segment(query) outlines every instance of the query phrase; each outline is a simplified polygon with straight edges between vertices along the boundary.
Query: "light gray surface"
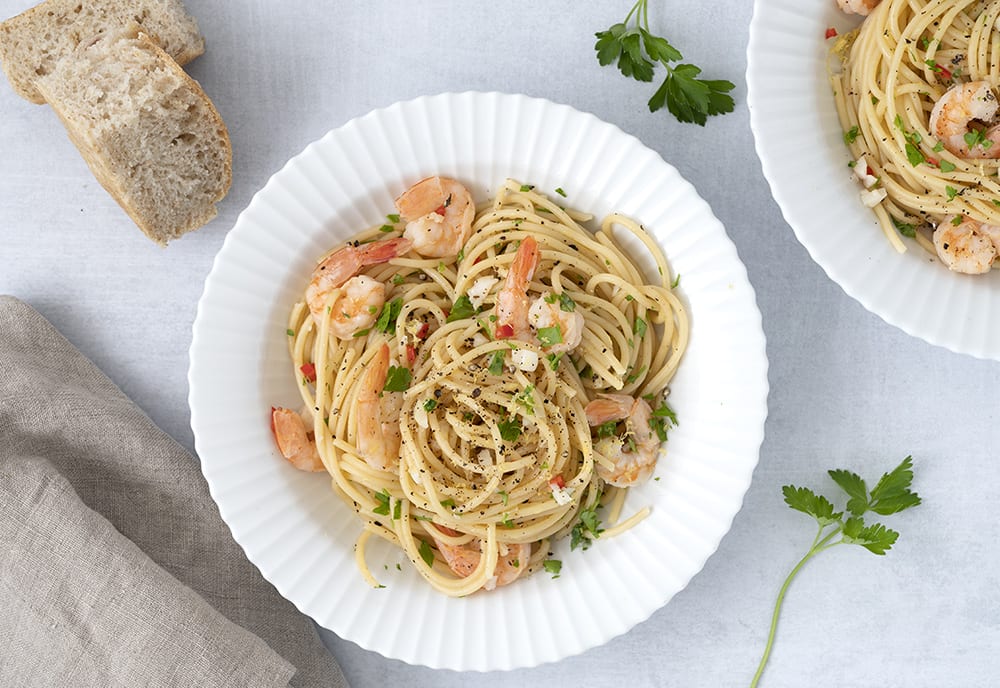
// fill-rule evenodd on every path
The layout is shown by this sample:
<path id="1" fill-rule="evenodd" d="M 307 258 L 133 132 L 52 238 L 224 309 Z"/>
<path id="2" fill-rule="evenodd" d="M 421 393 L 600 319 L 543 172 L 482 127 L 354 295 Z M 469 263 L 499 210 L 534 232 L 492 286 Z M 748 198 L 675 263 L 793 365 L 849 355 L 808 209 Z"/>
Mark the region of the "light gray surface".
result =
<path id="1" fill-rule="evenodd" d="M 191 65 L 229 126 L 235 153 L 233 187 L 214 223 L 162 250 L 148 241 L 93 180 L 50 109 L 29 104 L 0 84 L 0 232 L 0 290 L 32 303 L 176 439 L 193 450 L 186 396 L 187 350 L 198 297 L 215 254 L 240 211 L 274 171 L 312 140 L 370 109 L 424 94 L 472 89 L 528 93 L 589 111 L 639 137 L 691 181 L 725 225 L 749 271 L 762 312 L 770 362 L 770 411 L 761 459 L 743 508 L 718 551 L 684 591 L 644 623 L 604 646 L 556 664 L 504 674 L 468 675 L 406 666 L 326 634 L 325 639 L 353 685 L 462 686 L 468 685 L 713 686 L 747 685 L 760 656 L 777 587 L 814 536 L 812 520 L 783 506 L 780 487 L 789 482 L 832 488 L 825 469 L 844 465 L 872 478 L 912 452 L 924 505 L 890 520 L 903 534 L 895 550 L 882 559 L 857 548 L 837 548 L 807 566 L 790 591 L 765 686 L 991 685 L 1000 671 L 1000 610 L 993 505 L 1000 366 L 933 347 L 893 329 L 844 295 L 807 256 L 773 202 L 753 151 L 743 78 L 751 3 L 651 2 L 651 22 L 711 77 L 735 81 L 737 110 L 702 127 L 679 124 L 663 113 L 649 114 L 644 103 L 655 87 L 627 80 L 594 60 L 592 34 L 623 18 L 631 3 L 535 2 L 280 2 L 186 0 L 207 38 L 207 54 Z M 12 16 L 32 0 L 0 0 L 0 15 Z M 462 630 L 416 627 L 412 632 L 454 634 Z"/>

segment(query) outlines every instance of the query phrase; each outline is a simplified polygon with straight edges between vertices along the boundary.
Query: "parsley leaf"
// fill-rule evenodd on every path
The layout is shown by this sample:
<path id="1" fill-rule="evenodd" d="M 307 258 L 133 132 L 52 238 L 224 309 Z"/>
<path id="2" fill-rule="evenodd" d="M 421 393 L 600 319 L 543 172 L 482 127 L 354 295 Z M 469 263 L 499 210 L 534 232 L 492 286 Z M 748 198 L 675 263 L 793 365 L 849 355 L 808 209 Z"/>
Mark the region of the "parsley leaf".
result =
<path id="1" fill-rule="evenodd" d="M 534 385 L 528 384 L 523 391 L 515 395 L 513 399 L 515 403 L 523 407 L 528 414 L 529 415 L 534 415 L 534 398 L 533 394 L 534 390 Z"/>
<path id="2" fill-rule="evenodd" d="M 558 578 L 562 567 L 562 563 L 560 560 L 548 559 L 543 562 L 543 567 L 545 571 L 551 573 L 553 578 Z"/>
<path id="3" fill-rule="evenodd" d="M 916 235 L 916 229 L 913 224 L 905 223 L 892 216 L 890 216 L 891 221 L 900 234 L 913 239 Z"/>
<path id="4" fill-rule="evenodd" d="M 521 433 L 521 422 L 519 416 L 515 416 L 498 422 L 498 429 L 502 439 L 507 442 L 513 442 L 517 440 Z"/>
<path id="5" fill-rule="evenodd" d="M 596 513 L 599 506 L 599 500 L 595 500 L 594 505 L 588 509 L 581 510 L 579 521 L 574 526 L 571 531 L 571 550 L 575 550 L 579 547 L 586 551 L 590 546 L 593 539 L 599 538 L 604 529 L 600 527 L 600 520 Z"/>
<path id="6" fill-rule="evenodd" d="M 653 411 L 649 420 L 650 428 L 655 431 L 660 441 L 663 442 L 667 440 L 667 434 L 670 427 L 678 425 L 678 421 L 675 412 L 665 402 L 662 405 Z"/>
<path id="7" fill-rule="evenodd" d="M 551 327 L 547 327 L 539 328 L 537 332 L 537 338 L 543 347 L 549 347 L 563 342 L 560 326 L 553 326 Z"/>
<path id="8" fill-rule="evenodd" d="M 611 420 L 596 426 L 595 431 L 596 437 L 599 439 L 616 436 L 618 421 L 616 420 Z"/>
<path id="9" fill-rule="evenodd" d="M 750 686 L 757 686 L 769 658 L 785 593 L 791 582 L 806 563 L 822 551 L 841 544 L 858 545 L 877 555 L 885 555 L 897 541 L 899 534 L 880 523 L 866 524 L 863 517 L 870 512 L 885 516 L 921 504 L 920 497 L 910 489 L 914 477 L 911 457 L 907 456 L 895 469 L 884 474 L 873 489 L 869 492 L 866 482 L 857 474 L 842 468 L 828 471 L 831 478 L 847 494 L 846 512 L 851 514 L 845 521 L 843 512 L 836 512 L 833 504 L 830 500 L 808 488 L 787 485 L 782 488 L 786 504 L 791 508 L 813 516 L 817 522 L 818 530 L 812 546 L 793 568 L 782 585 L 774 607 L 770 632 L 761 660 Z"/>
<path id="10" fill-rule="evenodd" d="M 498 350 L 493 353 L 488 364 L 488 369 L 491 374 L 495 376 L 499 376 L 503 373 L 504 365 L 504 352 Z"/>
<path id="11" fill-rule="evenodd" d="M 391 334 L 395 334 L 396 328 L 396 321 L 402 309 L 403 301 L 401 297 L 397 297 L 384 305 L 380 314 L 375 324 L 375 329 L 381 332 Z"/>
<path id="12" fill-rule="evenodd" d="M 640 337 L 644 336 L 647 331 L 647 324 L 645 320 L 641 317 L 637 317 L 634 323 L 633 328 L 633 333 Z"/>
<path id="13" fill-rule="evenodd" d="M 575 311 L 576 307 L 576 302 L 566 293 L 564 292 L 559 295 L 560 310 L 567 312 L 571 312 Z"/>
<path id="14" fill-rule="evenodd" d="M 468 295 L 462 295 L 455 301 L 451 310 L 445 321 L 449 323 L 459 320 L 469 318 L 476 314 L 478 311 L 472 303 Z"/>
<path id="15" fill-rule="evenodd" d="M 374 497 L 378 503 L 378 505 L 372 509 L 374 514 L 383 515 L 388 515 L 390 507 L 390 495 L 387 489 L 383 489 L 381 493 L 375 493 Z"/>
<path id="16" fill-rule="evenodd" d="M 434 560 L 434 555 L 428 543 L 422 540 L 419 546 L 419 553 L 424 562 L 430 567 L 433 566 Z"/>
<path id="17" fill-rule="evenodd" d="M 428 412 L 433 411 L 437 407 L 438 403 L 435 399 L 427 399 L 423 405 L 423 409 Z"/>
<path id="18" fill-rule="evenodd" d="M 383 387 L 383 391 L 400 392 L 407 390 L 409 388 L 412 378 L 411 371 L 405 367 L 390 366 L 387 375 L 386 380 Z"/>
<path id="19" fill-rule="evenodd" d="M 734 100 L 728 93 L 736 86 L 730 81 L 698 79 L 702 69 L 692 64 L 673 64 L 683 59 L 683 55 L 666 38 L 652 34 L 648 21 L 647 0 L 638 0 L 623 21 L 595 34 L 597 41 L 594 46 L 599 64 L 605 67 L 617 61 L 618 70 L 625 76 L 644 82 L 652 82 L 657 62 L 667 70 L 665 80 L 648 102 L 649 111 L 656 112 L 664 107 L 681 122 L 693 122 L 704 126 L 708 117 L 734 111 Z"/>

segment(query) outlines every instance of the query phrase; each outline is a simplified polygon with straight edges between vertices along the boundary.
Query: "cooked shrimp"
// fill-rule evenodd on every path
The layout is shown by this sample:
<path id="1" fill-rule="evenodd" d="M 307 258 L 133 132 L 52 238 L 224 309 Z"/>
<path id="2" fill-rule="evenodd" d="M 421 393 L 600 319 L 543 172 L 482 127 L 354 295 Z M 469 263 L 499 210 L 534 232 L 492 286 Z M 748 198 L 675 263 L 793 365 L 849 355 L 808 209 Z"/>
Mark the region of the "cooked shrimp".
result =
<path id="1" fill-rule="evenodd" d="M 303 418 L 296 412 L 286 408 L 273 407 L 271 417 L 271 428 L 280 452 L 295 468 L 305 471 L 321 471 L 325 469 L 318 452 L 311 432 L 307 430 Z"/>
<path id="2" fill-rule="evenodd" d="M 315 320 L 319 322 L 327 307 L 327 299 L 333 290 L 343 286 L 345 291 L 330 307 L 334 322 L 334 334 L 341 338 L 351 338 L 354 333 L 374 323 L 376 315 L 384 302 L 384 286 L 372 279 L 364 276 L 354 277 L 366 266 L 384 263 L 405 253 L 411 248 L 411 242 L 404 238 L 392 238 L 358 246 L 348 245 L 331 254 L 315 268 L 311 281 L 306 290 L 306 301 Z M 375 315 L 370 313 L 374 307 Z"/>
<path id="3" fill-rule="evenodd" d="M 442 177 L 430 177 L 417 182 L 396 199 L 395 203 L 402 219 L 407 222 L 403 236 L 413 242 L 413 249 L 422 256 L 433 257 L 449 257 L 457 255 L 470 237 L 476 210 L 469 192 L 458 180 Z"/>
<path id="4" fill-rule="evenodd" d="M 528 312 L 528 319 L 532 327 L 536 329 L 558 327 L 562 341 L 546 347 L 546 351 L 553 353 L 558 353 L 571 351 L 577 347 L 581 341 L 584 327 L 584 317 L 578 310 L 570 311 L 563 310 L 560 301 L 546 293 L 534 301 Z"/>
<path id="5" fill-rule="evenodd" d="M 967 217 L 957 225 L 953 224 L 954 218 L 960 216 L 946 216 L 934 231 L 933 240 L 939 258 L 952 271 L 967 274 L 982 274 L 990 271 L 993 262 L 997 256 L 996 240 L 1000 237 L 1000 227 L 981 224 Z"/>
<path id="6" fill-rule="evenodd" d="M 948 90 L 937 102 L 931 112 L 929 123 L 930 132 L 939 139 L 949 151 L 963 158 L 1000 158 L 1000 125 L 987 129 L 970 126 L 974 119 L 988 125 L 997 114 L 998 104 L 990 83 L 984 80 L 956 85 Z"/>
<path id="7" fill-rule="evenodd" d="M 527 294 L 527 289 L 539 261 L 540 254 L 536 240 L 529 236 L 521 241 L 507 274 L 503 286 L 497 294 L 496 303 L 496 312 L 497 320 L 495 334 L 496 338 L 524 338 L 530 336 L 528 323 L 529 301 Z"/>
<path id="8" fill-rule="evenodd" d="M 592 400 L 586 407 L 585 411 L 589 424 L 594 427 L 610 421 L 625 421 L 626 431 L 624 437 L 605 437 L 595 442 L 595 451 L 614 462 L 614 467 L 610 469 L 600 462 L 596 463 L 598 475 L 607 482 L 618 487 L 625 487 L 647 479 L 651 474 L 658 458 L 660 442 L 650 428 L 651 408 L 644 399 L 618 394 L 601 394 L 599 399 Z"/>
<path id="9" fill-rule="evenodd" d="M 369 364 L 365 372 L 359 388 L 355 411 L 357 421 L 356 444 L 358 452 L 370 466 L 381 470 L 398 472 L 401 438 L 398 416 L 401 399 L 399 393 L 383 391 L 390 363 L 390 354 L 388 345 L 384 344 Z"/>
<path id="10" fill-rule="evenodd" d="M 483 587 L 488 590 L 511 583 L 527 569 L 531 553 L 531 544 L 508 544 L 505 555 L 501 549 L 493 576 Z M 475 539 L 464 545 L 451 545 L 435 537 L 435 544 L 453 573 L 462 578 L 470 576 L 480 564 L 482 553 L 479 547 L 479 540 Z M 448 535 L 458 535 L 458 532 L 441 526 L 435 526 Z"/>
<path id="11" fill-rule="evenodd" d="M 878 5 L 881 0 L 837 0 L 839 6 L 842 11 L 849 14 L 856 14 L 866 16 Z"/>

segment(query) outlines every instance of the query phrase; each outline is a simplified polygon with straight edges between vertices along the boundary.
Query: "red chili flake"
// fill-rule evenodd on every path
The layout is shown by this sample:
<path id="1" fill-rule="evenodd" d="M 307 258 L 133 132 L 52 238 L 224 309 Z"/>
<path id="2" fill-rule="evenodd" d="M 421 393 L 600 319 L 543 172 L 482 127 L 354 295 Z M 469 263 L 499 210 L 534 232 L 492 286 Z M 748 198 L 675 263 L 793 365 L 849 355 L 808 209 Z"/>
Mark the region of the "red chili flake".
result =
<path id="1" fill-rule="evenodd" d="M 945 81 L 949 81 L 953 79 L 952 72 L 936 62 L 934 70 L 943 76 Z"/>
<path id="2" fill-rule="evenodd" d="M 306 363 L 299 368 L 308 381 L 314 383 L 316 380 L 316 369 L 314 363 Z"/>
<path id="3" fill-rule="evenodd" d="M 825 36 L 826 40 L 837 36 L 838 34 L 835 28 L 831 27 L 826 29 Z"/>
<path id="4" fill-rule="evenodd" d="M 873 169 L 869 166 L 867 166 L 866 171 L 868 176 L 875 176 L 875 173 Z"/>
<path id="5" fill-rule="evenodd" d="M 927 157 L 925 157 L 925 162 L 929 165 L 934 167 L 938 167 L 939 165 L 938 161 L 935 159 Z"/>
<path id="6" fill-rule="evenodd" d="M 500 339 L 504 339 L 513 337 L 514 333 L 514 329 L 512 325 L 508 324 L 497 326 L 495 333 L 495 338 Z"/>
<path id="7" fill-rule="evenodd" d="M 446 319 L 450 316 L 451 309 L 447 308 L 443 308 L 442 311 Z"/>
<path id="8" fill-rule="evenodd" d="M 407 343 L 405 351 L 408 366 L 412 366 L 416 359 L 416 353 L 415 348 L 411 345 Z"/>
<path id="9" fill-rule="evenodd" d="M 420 327 L 415 336 L 419 339 L 424 339 L 428 336 L 429 332 L 429 323 L 422 323 L 424 324 Z"/>
<path id="10" fill-rule="evenodd" d="M 483 259 L 483 255 L 481 254 L 477 256 L 473 263 L 473 265 L 477 264 Z"/>
<path id="11" fill-rule="evenodd" d="M 446 212 L 446 205 L 442 205 L 440 206 L 434 210 L 434 214 L 435 213 L 441 216 L 444 216 Z"/>
<path id="12" fill-rule="evenodd" d="M 557 475 L 549 481 L 549 486 L 554 486 L 560 488 L 565 488 L 565 481 L 561 475 Z"/>

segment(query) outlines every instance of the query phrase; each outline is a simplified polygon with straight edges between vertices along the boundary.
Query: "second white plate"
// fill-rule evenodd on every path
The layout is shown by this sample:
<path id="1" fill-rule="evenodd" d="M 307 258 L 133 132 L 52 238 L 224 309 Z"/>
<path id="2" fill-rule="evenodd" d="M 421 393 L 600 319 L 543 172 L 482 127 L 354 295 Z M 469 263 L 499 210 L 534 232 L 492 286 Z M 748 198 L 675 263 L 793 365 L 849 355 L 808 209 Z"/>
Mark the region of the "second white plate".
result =
<path id="1" fill-rule="evenodd" d="M 995 315 L 1000 309 L 1000 270 L 978 277 L 952 273 L 910 240 L 908 252 L 899 255 L 885 239 L 872 212 L 859 201 L 859 187 L 847 165 L 849 157 L 835 109 L 826 63 L 828 48 L 824 35 L 829 26 L 843 33 L 857 26 L 860 18 L 841 13 L 833 0 L 755 0 L 748 51 L 748 102 L 757 151 L 773 194 L 787 221 L 812 257 L 846 293 L 889 323 L 932 344 L 978 357 L 1000 360 L 1000 329 L 994 325 Z"/>

